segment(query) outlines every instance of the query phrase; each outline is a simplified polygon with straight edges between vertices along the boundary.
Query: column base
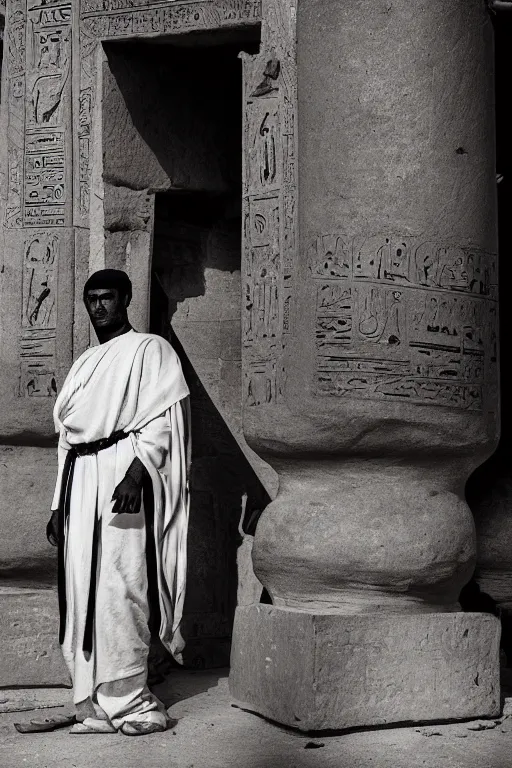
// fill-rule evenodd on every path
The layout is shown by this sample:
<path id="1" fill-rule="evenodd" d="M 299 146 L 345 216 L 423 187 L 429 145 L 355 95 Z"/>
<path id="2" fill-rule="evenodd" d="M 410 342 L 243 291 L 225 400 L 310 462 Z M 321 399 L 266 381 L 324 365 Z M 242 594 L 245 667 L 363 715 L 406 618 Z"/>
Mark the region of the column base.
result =
<path id="1" fill-rule="evenodd" d="M 339 729 L 395 723 L 455 720 L 499 715 L 500 709 L 499 658 L 500 624 L 494 616 L 477 613 L 446 613 L 411 615 L 364 615 L 350 616 L 302 612 L 260 604 L 236 608 L 231 659 L 230 690 L 233 697 L 248 708 L 282 724 L 304 731 Z"/>

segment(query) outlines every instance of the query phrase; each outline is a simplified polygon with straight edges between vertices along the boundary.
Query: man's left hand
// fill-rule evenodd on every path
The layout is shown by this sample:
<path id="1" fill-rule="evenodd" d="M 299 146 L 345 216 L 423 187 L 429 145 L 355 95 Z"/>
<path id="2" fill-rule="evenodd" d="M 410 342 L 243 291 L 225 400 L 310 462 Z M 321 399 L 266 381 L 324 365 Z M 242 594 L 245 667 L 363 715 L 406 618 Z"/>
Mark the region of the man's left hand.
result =
<path id="1" fill-rule="evenodd" d="M 115 501 L 112 513 L 123 514 L 121 513 L 136 514 L 139 512 L 141 505 L 142 481 L 138 482 L 131 475 L 127 473 L 124 478 L 115 489 L 111 500 Z"/>

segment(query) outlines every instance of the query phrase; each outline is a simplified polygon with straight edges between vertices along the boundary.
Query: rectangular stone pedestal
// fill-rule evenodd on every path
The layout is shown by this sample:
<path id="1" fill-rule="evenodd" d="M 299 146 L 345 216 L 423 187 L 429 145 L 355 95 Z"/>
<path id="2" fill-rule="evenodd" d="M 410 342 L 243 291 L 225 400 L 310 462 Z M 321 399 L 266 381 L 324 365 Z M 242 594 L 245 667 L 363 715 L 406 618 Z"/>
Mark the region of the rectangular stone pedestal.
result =
<path id="1" fill-rule="evenodd" d="M 476 613 L 460 613 L 403 615 L 379 614 L 351 616 L 304 613 L 262 604 L 238 607 L 236 612 L 231 659 L 230 692 L 243 705 L 277 722 L 303 730 L 339 729 L 406 722 L 422 722 L 497 716 L 500 710 L 499 661 L 500 624 L 494 616 Z"/>

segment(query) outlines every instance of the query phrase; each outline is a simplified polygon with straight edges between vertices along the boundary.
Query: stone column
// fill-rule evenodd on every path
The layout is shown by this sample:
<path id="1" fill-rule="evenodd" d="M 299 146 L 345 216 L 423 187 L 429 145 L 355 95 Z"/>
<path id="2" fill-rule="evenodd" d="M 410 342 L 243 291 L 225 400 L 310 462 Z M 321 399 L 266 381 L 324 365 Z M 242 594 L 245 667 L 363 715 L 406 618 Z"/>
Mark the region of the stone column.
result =
<path id="1" fill-rule="evenodd" d="M 237 699 L 272 719 L 305 730 L 492 715 L 499 711 L 498 652 L 499 624 L 491 615 L 461 613 L 457 598 L 475 565 L 475 526 L 463 494 L 467 475 L 494 451 L 498 435 L 496 234 L 492 29 L 481 0 L 433 0 L 427 4 L 362 0 L 301 0 L 297 6 L 298 239 L 290 256 L 282 240 L 268 238 L 266 266 L 256 261 L 263 229 L 253 212 L 260 203 L 248 188 L 247 296 L 245 351 L 246 394 L 245 425 L 246 440 L 280 473 L 279 493 L 260 518 L 254 544 L 254 568 L 274 604 L 239 607 L 235 623 L 230 690 Z M 278 93 L 289 90 L 287 68 L 268 61 L 267 82 Z M 276 130 L 276 157 L 289 156 L 289 123 L 283 117 Z M 273 214 L 291 232 L 284 191 Z M 270 325 L 260 319 L 272 314 L 273 301 L 277 307 Z M 269 283 L 275 267 L 275 300 Z"/>

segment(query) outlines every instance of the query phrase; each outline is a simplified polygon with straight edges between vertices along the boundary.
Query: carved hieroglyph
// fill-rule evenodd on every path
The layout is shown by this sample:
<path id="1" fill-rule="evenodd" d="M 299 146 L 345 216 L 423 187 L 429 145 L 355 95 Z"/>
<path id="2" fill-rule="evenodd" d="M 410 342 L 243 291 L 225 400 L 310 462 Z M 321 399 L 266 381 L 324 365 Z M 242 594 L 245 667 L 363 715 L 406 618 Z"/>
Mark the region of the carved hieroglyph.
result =
<path id="1" fill-rule="evenodd" d="M 26 113 L 24 196 L 24 226 L 63 226 L 65 222 L 65 206 L 70 191 L 66 189 L 65 147 L 66 137 L 65 99 L 70 87 L 71 65 L 71 5 L 42 5 L 29 8 L 27 36 Z"/>
<path id="2" fill-rule="evenodd" d="M 11 228 L 22 227 L 23 167 L 25 120 L 25 80 L 26 58 L 26 0 L 11 0 L 4 49 L 4 69 L 6 73 L 7 85 L 7 165 L 7 197 L 4 222 L 6 227 Z"/>
<path id="3" fill-rule="evenodd" d="M 318 395 L 352 398 L 363 398 L 437 405 L 470 410 L 488 409 L 495 405 L 497 386 L 497 287 L 496 255 L 475 248 L 394 235 L 350 238 L 337 234 L 318 237 L 309 249 L 309 265 L 316 291 L 316 391 Z"/>
<path id="4" fill-rule="evenodd" d="M 262 7 L 263 20 L 261 52 L 255 56 L 243 55 L 244 72 L 243 189 L 243 276 L 245 289 L 243 336 L 244 384 L 244 403 L 250 407 L 268 404 L 280 399 L 284 382 L 283 356 L 289 330 L 292 295 L 292 269 L 296 238 L 296 99 L 295 6 L 287 0 L 264 0 Z"/>
<path id="5" fill-rule="evenodd" d="M 54 396 L 57 390 L 56 379 L 56 284 L 59 252 L 59 237 L 55 232 L 35 232 L 25 241 L 23 260 L 22 307 L 20 352 L 21 360 L 20 395 L 32 397 L 43 397 Z"/>
<path id="6" fill-rule="evenodd" d="M 181 0 L 117 0 L 81 0 L 81 18 L 101 18 L 101 32 L 99 36 L 103 38 L 114 37 L 121 35 L 132 36 L 138 34 L 166 34 L 191 30 L 209 29 L 213 30 L 227 26 L 232 26 L 233 22 L 249 22 L 259 19 L 261 14 L 261 0 Z M 95 24 L 96 32 L 100 31 Z"/>

